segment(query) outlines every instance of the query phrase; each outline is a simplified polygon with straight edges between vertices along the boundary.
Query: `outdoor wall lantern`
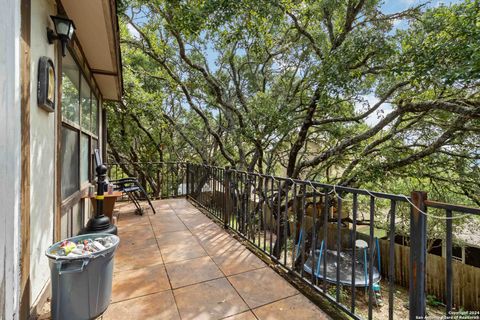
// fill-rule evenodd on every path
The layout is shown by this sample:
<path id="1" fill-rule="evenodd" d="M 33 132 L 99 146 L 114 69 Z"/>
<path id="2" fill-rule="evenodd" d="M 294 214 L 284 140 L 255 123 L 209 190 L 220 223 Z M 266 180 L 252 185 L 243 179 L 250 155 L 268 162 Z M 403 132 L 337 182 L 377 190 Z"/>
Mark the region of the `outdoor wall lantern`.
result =
<path id="1" fill-rule="evenodd" d="M 73 21 L 64 17 L 56 16 L 50 16 L 54 24 L 55 28 L 55 32 L 49 28 L 47 28 L 47 35 L 49 44 L 53 44 L 53 40 L 60 40 L 62 47 L 62 55 L 65 56 L 66 54 L 66 47 L 68 43 L 72 38 L 75 28 Z"/>

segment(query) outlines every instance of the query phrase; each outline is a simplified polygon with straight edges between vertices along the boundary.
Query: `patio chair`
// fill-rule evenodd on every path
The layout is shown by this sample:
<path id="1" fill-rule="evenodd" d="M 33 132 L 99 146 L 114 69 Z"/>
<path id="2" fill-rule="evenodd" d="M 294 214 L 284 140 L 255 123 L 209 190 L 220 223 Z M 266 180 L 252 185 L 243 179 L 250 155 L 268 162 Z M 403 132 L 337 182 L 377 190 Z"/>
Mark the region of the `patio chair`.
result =
<path id="1" fill-rule="evenodd" d="M 134 204 L 136 208 L 136 213 L 142 215 L 143 215 L 143 210 L 140 204 L 140 200 L 146 199 L 154 214 L 157 214 L 149 198 L 147 193 L 143 187 L 142 187 L 137 178 L 133 177 L 124 178 L 115 180 L 110 180 L 114 187 L 114 190 L 124 192 Z M 100 153 L 99 149 L 94 149 L 94 159 L 97 166 L 103 163 L 102 157 Z"/>
<path id="2" fill-rule="evenodd" d="M 136 178 L 132 177 L 127 177 L 129 178 L 124 178 L 116 180 L 109 181 L 114 185 L 114 190 L 121 191 L 126 194 L 136 207 L 136 213 L 143 215 L 143 210 L 140 204 L 140 200 L 147 199 L 148 203 L 154 214 L 157 214 L 150 199 L 149 198 L 147 193 Z"/>

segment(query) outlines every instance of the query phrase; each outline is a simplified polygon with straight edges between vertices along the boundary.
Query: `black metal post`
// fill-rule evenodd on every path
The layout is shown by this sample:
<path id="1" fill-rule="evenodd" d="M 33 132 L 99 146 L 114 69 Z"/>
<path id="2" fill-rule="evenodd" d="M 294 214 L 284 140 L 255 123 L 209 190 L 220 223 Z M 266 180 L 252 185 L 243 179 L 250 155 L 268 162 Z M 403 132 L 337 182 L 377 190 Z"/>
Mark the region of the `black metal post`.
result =
<path id="1" fill-rule="evenodd" d="M 187 163 L 186 166 L 186 180 L 185 195 L 187 199 L 188 199 L 190 192 L 190 163 Z"/>
<path id="2" fill-rule="evenodd" d="M 96 213 L 94 217 L 89 220 L 85 229 L 83 229 L 81 233 L 85 234 L 90 233 L 106 233 L 117 234 L 117 226 L 113 225 L 108 217 L 103 214 L 103 210 L 104 192 L 106 175 L 107 171 L 107 167 L 103 164 L 96 167 L 97 177 L 97 185 L 96 206 Z"/>
<path id="3" fill-rule="evenodd" d="M 231 176 L 230 167 L 226 166 L 224 172 L 224 228 L 228 230 L 230 217 L 230 212 L 231 208 L 230 203 L 231 198 L 230 191 L 230 184 Z"/>
<path id="4" fill-rule="evenodd" d="M 411 209 L 410 224 L 410 262 L 409 297 L 409 316 L 410 320 L 420 319 L 424 319 L 426 314 L 426 296 L 425 292 L 426 268 L 426 245 L 427 241 L 426 230 L 426 216 L 421 211 L 426 212 L 425 200 L 427 199 L 427 192 L 414 191 L 411 195 L 413 205 Z"/>
<path id="5" fill-rule="evenodd" d="M 395 230 L 396 208 L 396 202 L 393 200 L 391 200 L 390 218 L 390 222 L 389 239 L 390 239 L 389 246 L 389 261 L 388 270 L 389 292 L 389 320 L 393 319 L 394 315 L 393 310 L 394 312 L 394 302 L 395 280 Z"/>
<path id="6" fill-rule="evenodd" d="M 452 234 L 452 210 L 447 210 L 446 213 L 447 220 L 446 221 L 446 318 L 452 317 L 451 313 L 453 305 L 453 277 L 452 258 L 453 254 L 452 249 L 453 251 Z"/>

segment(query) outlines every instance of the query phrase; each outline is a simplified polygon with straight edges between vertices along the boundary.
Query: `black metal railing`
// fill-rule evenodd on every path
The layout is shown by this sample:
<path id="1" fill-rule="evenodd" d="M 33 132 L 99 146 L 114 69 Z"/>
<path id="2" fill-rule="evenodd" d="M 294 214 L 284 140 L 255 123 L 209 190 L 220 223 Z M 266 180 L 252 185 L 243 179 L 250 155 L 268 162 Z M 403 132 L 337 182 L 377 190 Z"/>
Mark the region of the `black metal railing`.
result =
<path id="1" fill-rule="evenodd" d="M 426 227 L 429 214 L 446 224 L 446 315 L 451 317 L 452 303 L 452 218 L 459 214 L 480 215 L 480 209 L 452 205 L 428 200 L 424 192 L 412 192 L 411 196 L 398 195 L 262 174 L 199 164 L 185 163 L 148 163 L 142 174 L 153 172 L 155 177 L 162 176 L 156 188 L 147 188 L 151 192 L 156 192 L 162 198 L 184 195 L 205 209 L 215 219 L 257 248 L 290 274 L 299 279 L 355 319 L 367 318 L 372 319 L 383 287 L 388 288 L 388 319 L 393 319 L 395 306 L 406 301 L 396 301 L 395 263 L 402 263 L 395 261 L 395 235 L 399 234 L 410 234 L 409 281 L 409 319 L 425 316 L 426 308 L 425 289 L 427 241 Z M 378 225 L 388 231 L 384 241 L 388 241 L 388 270 L 381 270 L 381 253 L 377 232 Z M 368 228 L 367 232 L 360 232 L 364 225 Z M 399 231 L 400 225 L 407 229 Z M 145 164 L 135 164 L 139 168 Z M 381 280 L 382 273 L 386 279 Z"/>
<path id="2" fill-rule="evenodd" d="M 133 177 L 137 178 L 140 183 L 147 192 L 149 196 L 154 199 L 178 197 L 179 196 L 186 196 L 186 185 L 185 176 L 186 164 L 179 162 L 127 162 L 122 163 L 112 163 L 108 165 L 108 176 L 110 180 L 117 180 L 122 178 Z"/>

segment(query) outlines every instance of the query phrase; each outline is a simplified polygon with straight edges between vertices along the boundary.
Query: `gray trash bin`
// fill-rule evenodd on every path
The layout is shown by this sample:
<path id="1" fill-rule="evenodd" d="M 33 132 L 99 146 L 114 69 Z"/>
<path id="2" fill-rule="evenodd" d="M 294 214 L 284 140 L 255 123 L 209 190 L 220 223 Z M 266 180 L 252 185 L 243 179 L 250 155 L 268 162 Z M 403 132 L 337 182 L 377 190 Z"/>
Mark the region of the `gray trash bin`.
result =
<path id="1" fill-rule="evenodd" d="M 52 294 L 51 309 L 52 319 L 57 320 L 81 320 L 92 319 L 102 314 L 107 308 L 110 302 L 112 285 L 114 255 L 119 243 L 118 236 L 107 234 L 86 234 L 63 240 L 53 245 L 47 250 L 46 254 L 50 259 Z M 99 251 L 85 255 L 72 257 L 59 255 L 63 241 L 70 241 L 76 243 L 82 243 L 86 240 L 91 239 L 105 238 L 110 237 L 112 245 L 109 247 Z"/>

